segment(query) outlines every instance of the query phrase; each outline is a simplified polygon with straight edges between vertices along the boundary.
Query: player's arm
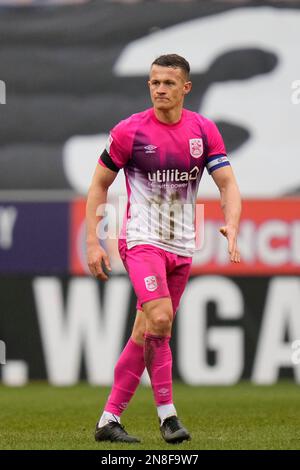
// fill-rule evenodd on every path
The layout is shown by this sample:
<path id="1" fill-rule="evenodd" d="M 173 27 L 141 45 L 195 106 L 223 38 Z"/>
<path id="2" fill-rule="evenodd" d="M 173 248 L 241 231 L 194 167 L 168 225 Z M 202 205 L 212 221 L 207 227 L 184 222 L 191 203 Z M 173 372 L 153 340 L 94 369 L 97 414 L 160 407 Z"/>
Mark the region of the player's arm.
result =
<path id="1" fill-rule="evenodd" d="M 104 272 L 102 268 L 102 262 L 109 271 L 111 270 L 109 258 L 105 250 L 100 246 L 97 234 L 97 226 L 102 220 L 104 211 L 99 209 L 104 209 L 107 199 L 107 193 L 110 186 L 117 176 L 117 172 L 110 169 L 98 163 L 88 192 L 86 208 L 87 238 L 86 240 L 87 250 L 87 260 L 90 271 L 94 276 L 105 281 L 109 278 Z M 97 208 L 99 214 L 97 216 Z"/>
<path id="2" fill-rule="evenodd" d="M 240 216 L 241 212 L 241 197 L 234 174 L 230 165 L 228 165 L 217 169 L 212 172 L 212 176 L 220 192 L 221 205 L 225 220 L 225 225 L 220 228 L 220 232 L 228 239 L 228 249 L 231 261 L 236 263 L 240 262 L 240 253 L 238 247 L 237 240 Z"/>

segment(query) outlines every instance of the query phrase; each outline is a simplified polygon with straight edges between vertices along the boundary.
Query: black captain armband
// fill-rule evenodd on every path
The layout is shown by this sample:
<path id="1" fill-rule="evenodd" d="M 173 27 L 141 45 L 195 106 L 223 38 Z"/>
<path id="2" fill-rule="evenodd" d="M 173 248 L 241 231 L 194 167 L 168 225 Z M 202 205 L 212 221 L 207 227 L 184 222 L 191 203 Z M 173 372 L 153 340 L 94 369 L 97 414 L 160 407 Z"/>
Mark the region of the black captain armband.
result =
<path id="1" fill-rule="evenodd" d="M 116 166 L 106 149 L 105 149 L 101 155 L 100 158 L 105 165 L 106 167 L 115 172 L 118 172 L 120 169 Z"/>

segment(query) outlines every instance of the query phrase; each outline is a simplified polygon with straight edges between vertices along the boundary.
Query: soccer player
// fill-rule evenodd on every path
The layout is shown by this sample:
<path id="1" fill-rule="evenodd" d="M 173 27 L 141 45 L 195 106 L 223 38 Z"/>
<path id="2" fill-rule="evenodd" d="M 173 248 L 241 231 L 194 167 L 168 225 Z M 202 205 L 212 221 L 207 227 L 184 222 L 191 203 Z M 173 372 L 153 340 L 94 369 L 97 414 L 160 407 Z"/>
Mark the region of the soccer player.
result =
<path id="1" fill-rule="evenodd" d="M 228 249 L 231 262 L 236 263 L 240 262 L 237 237 L 241 206 L 241 199 L 234 175 L 228 159 L 222 138 L 215 124 L 201 115 L 183 108 L 184 98 L 191 91 L 192 85 L 189 75 L 190 69 L 189 63 L 182 57 L 175 54 L 159 56 L 152 64 L 148 83 L 153 107 L 123 120 L 112 129 L 106 148 L 100 157 L 89 189 L 86 214 L 87 218 L 87 252 L 89 269 L 96 278 L 106 281 L 111 270 L 109 258 L 106 252 L 99 244 L 96 233 L 96 228 L 102 217 L 96 215 L 97 207 L 106 203 L 108 190 L 120 169 L 124 169 L 128 196 L 127 208 L 119 240 L 119 251 L 137 297 L 137 312 L 131 337 L 120 356 L 114 370 L 114 382 L 102 415 L 96 427 L 95 440 L 100 441 L 140 442 L 137 438 L 129 435 L 121 424 L 121 415 L 135 392 L 146 367 L 149 374 L 158 414 L 161 433 L 166 442 L 175 443 L 190 439 L 190 434 L 178 419 L 172 396 L 172 356 L 169 344 L 173 321 L 189 276 L 193 254 L 196 246 L 195 223 L 195 206 L 198 188 L 205 167 L 220 190 L 221 205 L 226 223 L 219 231 L 228 239 Z"/>

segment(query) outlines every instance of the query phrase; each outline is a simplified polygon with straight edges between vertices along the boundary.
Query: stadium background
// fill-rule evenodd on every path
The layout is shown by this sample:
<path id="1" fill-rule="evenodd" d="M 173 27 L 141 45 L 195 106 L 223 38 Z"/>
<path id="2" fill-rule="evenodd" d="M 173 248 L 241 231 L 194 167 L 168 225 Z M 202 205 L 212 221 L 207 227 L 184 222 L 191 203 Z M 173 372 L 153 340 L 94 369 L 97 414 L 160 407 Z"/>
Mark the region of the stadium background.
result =
<path id="1" fill-rule="evenodd" d="M 200 186 L 199 201 L 205 203 L 205 246 L 194 258 L 193 271 L 178 314 L 172 340 L 174 356 L 174 377 L 193 385 L 230 385 L 246 378 L 257 384 L 274 384 L 285 376 L 298 384 L 300 380 L 300 367 L 293 358 L 292 342 L 300 338 L 300 176 L 299 143 L 300 99 L 299 86 L 300 2 L 252 1 L 223 1 L 134 2 L 84 1 L 74 5 L 60 5 L 56 2 L 28 2 L 0 2 L 0 79 L 6 84 L 6 96 L 1 95 L 0 116 L 0 339 L 6 343 L 6 364 L 0 366 L 1 381 L 8 385 L 21 385 L 32 379 L 45 379 L 54 385 L 72 385 L 85 378 L 91 384 L 109 385 L 112 381 L 114 364 L 129 334 L 134 317 L 135 297 L 118 257 L 114 240 L 107 245 L 115 271 L 107 284 L 102 285 L 87 275 L 84 252 L 84 199 L 93 170 L 110 128 L 121 119 L 150 105 L 146 83 L 149 64 L 158 54 L 177 51 L 191 62 L 193 90 L 185 106 L 216 120 L 224 137 L 244 200 L 240 239 L 243 261 L 240 266 L 230 266 L 227 261 L 226 244 L 216 231 L 222 219 L 216 189 L 207 174 Z M 112 204 L 125 192 L 121 176 L 109 195 Z"/>

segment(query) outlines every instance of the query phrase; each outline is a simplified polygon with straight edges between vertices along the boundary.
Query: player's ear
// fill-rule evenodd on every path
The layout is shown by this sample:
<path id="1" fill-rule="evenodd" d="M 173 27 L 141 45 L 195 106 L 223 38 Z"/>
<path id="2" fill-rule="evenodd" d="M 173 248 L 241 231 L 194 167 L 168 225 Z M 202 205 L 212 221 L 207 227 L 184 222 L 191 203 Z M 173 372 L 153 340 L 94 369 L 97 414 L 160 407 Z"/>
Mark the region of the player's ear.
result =
<path id="1" fill-rule="evenodd" d="M 192 82 L 190 81 L 186 82 L 185 81 L 184 88 L 184 95 L 186 95 L 191 91 L 192 87 Z"/>

